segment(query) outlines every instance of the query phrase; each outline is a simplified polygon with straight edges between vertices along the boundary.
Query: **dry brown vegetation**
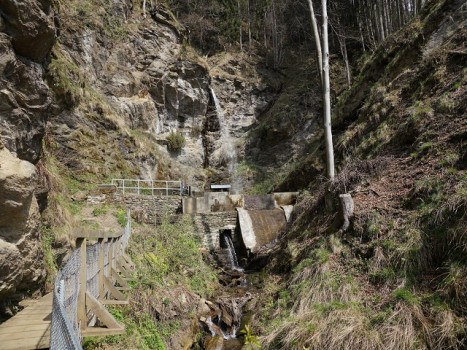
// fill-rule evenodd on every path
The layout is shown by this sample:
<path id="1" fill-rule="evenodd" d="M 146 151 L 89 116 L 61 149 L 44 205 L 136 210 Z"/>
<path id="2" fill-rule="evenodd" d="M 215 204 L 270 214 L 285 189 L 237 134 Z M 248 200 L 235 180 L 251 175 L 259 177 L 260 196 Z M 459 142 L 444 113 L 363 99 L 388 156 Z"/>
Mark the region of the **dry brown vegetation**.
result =
<path id="1" fill-rule="evenodd" d="M 336 193 L 351 192 L 355 202 L 355 210 L 350 229 L 344 234 L 337 233 L 334 216 L 326 212 L 324 196 L 328 185 L 317 178 L 309 178 L 307 189 L 295 211 L 295 221 L 284 240 L 280 252 L 272 258 L 269 269 L 280 286 L 269 291 L 262 304 L 265 308 L 258 325 L 266 349 L 462 349 L 467 347 L 466 310 L 467 196 L 467 167 L 465 150 L 467 132 L 466 105 L 466 77 L 464 45 L 467 30 L 461 28 L 446 35 L 436 48 L 427 50 L 427 41 L 456 5 L 453 1 L 432 2 L 423 17 L 385 42 L 366 62 L 353 87 L 341 95 L 337 110 L 336 124 L 340 134 L 337 143 L 341 167 L 339 176 L 333 187 Z M 302 168 L 310 167 L 310 163 L 303 162 Z M 300 165 L 293 171 L 300 174 Z"/>

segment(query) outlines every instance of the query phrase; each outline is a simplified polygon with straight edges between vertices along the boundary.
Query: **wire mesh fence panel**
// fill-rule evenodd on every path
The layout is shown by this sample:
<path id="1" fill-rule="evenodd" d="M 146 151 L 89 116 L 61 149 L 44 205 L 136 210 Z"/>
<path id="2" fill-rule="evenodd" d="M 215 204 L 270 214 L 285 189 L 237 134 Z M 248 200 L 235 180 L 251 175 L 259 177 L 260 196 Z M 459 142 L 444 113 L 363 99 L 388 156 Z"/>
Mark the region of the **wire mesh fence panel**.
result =
<path id="1" fill-rule="evenodd" d="M 55 350 L 82 350 L 80 331 L 80 327 L 78 324 L 78 297 L 80 293 L 80 278 L 81 266 L 86 266 L 86 290 L 97 299 L 103 298 L 107 295 L 99 295 L 99 255 L 102 250 L 104 253 L 104 275 L 109 276 L 111 272 L 111 267 L 115 266 L 118 257 L 122 255 L 127 247 L 131 234 L 131 223 L 130 214 L 128 211 L 127 218 L 128 221 L 123 234 L 117 239 L 111 239 L 105 243 L 101 242 L 88 246 L 83 246 L 74 250 L 64 267 L 59 271 L 54 284 L 53 297 L 51 330 L 50 333 L 50 349 Z M 81 261 L 81 252 L 84 247 L 86 250 L 86 261 Z M 95 319 L 92 315 L 88 315 L 90 318 Z M 87 323 L 84 327 L 88 327 Z"/>
<path id="2" fill-rule="evenodd" d="M 76 249 L 72 254 L 66 265 L 59 272 L 54 285 L 51 330 L 51 338 L 50 349 L 63 349 L 78 350 L 82 349 L 77 320 L 77 303 L 79 291 L 79 273 L 81 265 L 80 256 L 80 249 Z"/>

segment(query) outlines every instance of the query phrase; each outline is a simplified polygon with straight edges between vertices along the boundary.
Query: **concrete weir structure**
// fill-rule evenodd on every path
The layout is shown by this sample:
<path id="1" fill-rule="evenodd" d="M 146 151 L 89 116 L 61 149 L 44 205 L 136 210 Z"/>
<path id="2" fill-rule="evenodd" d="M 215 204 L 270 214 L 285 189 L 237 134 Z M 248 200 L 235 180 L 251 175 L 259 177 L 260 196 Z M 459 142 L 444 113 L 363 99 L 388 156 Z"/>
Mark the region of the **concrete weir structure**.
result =
<path id="1" fill-rule="evenodd" d="M 242 208 L 237 208 L 238 216 L 238 223 L 245 248 L 249 251 L 254 253 L 259 248 L 275 240 L 278 236 L 286 227 L 286 219 L 284 211 L 280 209 L 264 210 L 246 210 Z"/>
<path id="2" fill-rule="evenodd" d="M 276 193 L 260 196 L 238 195 L 232 195 L 227 192 L 205 192 L 201 196 L 195 197 L 188 197 L 182 198 L 182 206 L 184 214 L 190 214 L 195 217 L 200 216 L 205 218 L 219 215 L 223 216 L 228 215 L 230 219 L 233 215 L 237 216 L 235 226 L 232 226 L 232 219 L 224 224 L 217 227 L 210 227 L 203 232 L 206 237 L 204 241 L 207 245 L 207 249 L 215 250 L 220 249 L 219 237 L 221 233 L 225 229 L 224 225 L 231 225 L 232 235 L 233 241 L 235 246 L 242 250 L 253 253 L 262 247 L 277 239 L 279 235 L 285 228 L 290 218 L 297 196 L 296 192 Z"/>

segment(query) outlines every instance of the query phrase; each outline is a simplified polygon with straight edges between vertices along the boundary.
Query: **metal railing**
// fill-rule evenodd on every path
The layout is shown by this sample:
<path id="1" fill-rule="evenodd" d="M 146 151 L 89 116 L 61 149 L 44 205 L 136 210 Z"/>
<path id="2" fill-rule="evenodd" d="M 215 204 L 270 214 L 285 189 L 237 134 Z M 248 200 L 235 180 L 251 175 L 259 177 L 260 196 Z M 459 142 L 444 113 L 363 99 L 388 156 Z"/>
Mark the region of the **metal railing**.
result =
<path id="1" fill-rule="evenodd" d="M 128 300 L 122 291 L 129 289 L 125 277 L 129 278 L 134 266 L 130 259 L 125 253 L 131 234 L 131 221 L 130 214 L 128 211 L 126 227 L 123 232 L 117 234 L 81 231 L 74 234 L 77 241 L 77 247 L 64 267 L 59 271 L 54 285 L 52 315 L 50 349 L 72 349 L 81 350 L 81 337 L 124 333 L 124 328 L 114 320 L 111 314 L 105 309 L 104 305 L 115 304 L 127 304 Z M 106 328 L 94 327 L 97 318 Z M 98 242 L 91 245 L 86 244 L 89 238 Z"/>
<path id="2" fill-rule="evenodd" d="M 112 179 L 111 184 L 118 190 L 125 194 L 151 195 L 154 196 L 189 195 L 189 187 L 180 180 L 175 181 L 169 180 L 155 180 L 133 179 Z"/>

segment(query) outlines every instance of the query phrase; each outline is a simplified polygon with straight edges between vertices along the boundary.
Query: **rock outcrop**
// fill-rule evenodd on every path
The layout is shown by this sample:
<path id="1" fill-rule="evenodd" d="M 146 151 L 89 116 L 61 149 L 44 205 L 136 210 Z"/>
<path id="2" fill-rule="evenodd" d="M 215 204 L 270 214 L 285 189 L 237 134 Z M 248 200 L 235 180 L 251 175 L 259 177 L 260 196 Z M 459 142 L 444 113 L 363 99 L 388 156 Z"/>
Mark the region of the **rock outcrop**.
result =
<path id="1" fill-rule="evenodd" d="M 39 228 L 40 220 L 39 209 L 35 194 L 37 184 L 36 165 L 41 155 L 41 145 L 51 101 L 48 85 L 44 82 L 44 62 L 55 40 L 54 13 L 49 0 L 28 0 L 22 1 L 0 0 L 0 160 L 0 299 L 18 298 L 22 293 L 40 288 L 45 276 L 41 245 L 39 241 Z"/>
<path id="2" fill-rule="evenodd" d="M 51 1 L 47 0 L 24 0 L 20 1 L 10 0 L 1 0 L 0 3 L 1 12 L 4 23 L 4 31 L 11 39 L 13 47 L 16 53 L 21 56 L 37 62 L 43 61 L 51 49 L 55 41 L 54 11 L 52 9 Z"/>
<path id="3" fill-rule="evenodd" d="M 37 178 L 35 166 L 29 162 L 16 158 L 8 149 L 4 148 L 0 150 L 0 276 L 0 297 L 4 298 L 21 291 L 37 288 L 45 276 L 45 273 L 42 260 L 43 256 L 38 234 L 39 220 L 39 208 L 34 193 Z"/>
<path id="4" fill-rule="evenodd" d="M 0 33 L 0 73 L 0 113 L 1 137 L 6 147 L 17 154 L 19 158 L 35 163 L 39 160 L 42 135 L 44 134 L 47 111 L 51 101 L 48 88 L 43 79 L 44 69 L 41 64 L 20 58 L 15 53 L 10 37 L 4 33 Z"/>

